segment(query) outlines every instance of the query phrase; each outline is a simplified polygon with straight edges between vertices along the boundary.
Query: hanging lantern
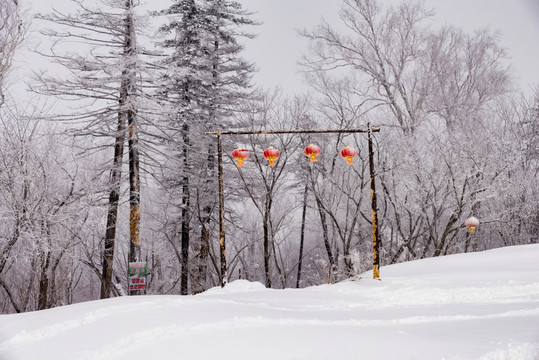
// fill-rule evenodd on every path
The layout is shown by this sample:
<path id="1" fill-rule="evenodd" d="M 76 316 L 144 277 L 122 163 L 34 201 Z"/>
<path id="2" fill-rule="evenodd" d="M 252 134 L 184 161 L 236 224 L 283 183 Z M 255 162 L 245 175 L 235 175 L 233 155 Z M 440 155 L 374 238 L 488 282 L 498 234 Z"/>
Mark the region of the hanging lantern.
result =
<path id="1" fill-rule="evenodd" d="M 279 150 L 276 149 L 271 146 L 264 150 L 263 154 L 265 159 L 269 160 L 269 165 L 271 166 L 275 166 L 275 159 L 277 159 L 280 155 L 280 154 Z"/>
<path id="2" fill-rule="evenodd" d="M 244 149 L 240 147 L 239 147 L 232 152 L 232 157 L 237 160 L 237 165 L 238 167 L 242 167 L 245 165 L 244 164 L 243 160 L 247 159 L 249 157 L 249 153 L 247 149 Z"/>
<path id="3" fill-rule="evenodd" d="M 313 144 L 309 144 L 304 150 L 304 154 L 309 157 L 310 157 L 312 163 L 313 162 L 317 162 L 316 156 L 320 154 L 321 150 L 319 146 Z"/>
<path id="4" fill-rule="evenodd" d="M 479 220 L 476 218 L 472 216 L 465 220 L 465 224 L 468 228 L 468 232 L 470 233 L 474 233 L 476 228 L 479 224 Z"/>
<path id="5" fill-rule="evenodd" d="M 357 150 L 348 146 L 345 147 L 345 148 L 341 150 L 341 156 L 347 160 L 347 164 L 349 165 L 353 165 L 353 163 L 352 158 L 356 156 L 357 154 Z"/>

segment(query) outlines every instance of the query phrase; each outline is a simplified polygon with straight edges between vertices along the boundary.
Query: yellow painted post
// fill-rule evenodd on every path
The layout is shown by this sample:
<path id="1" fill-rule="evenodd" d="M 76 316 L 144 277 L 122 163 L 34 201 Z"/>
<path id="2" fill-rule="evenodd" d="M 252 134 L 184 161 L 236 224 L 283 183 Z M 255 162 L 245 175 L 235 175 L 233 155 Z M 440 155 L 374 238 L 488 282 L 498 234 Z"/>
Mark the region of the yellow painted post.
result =
<path id="1" fill-rule="evenodd" d="M 379 253 L 380 243 L 378 227 L 377 210 L 377 202 L 375 186 L 374 161 L 374 155 L 372 139 L 372 130 L 370 122 L 368 125 L 368 139 L 369 161 L 370 180 L 371 192 L 372 225 L 373 251 L 373 279 L 379 279 L 380 275 L 380 262 Z"/>

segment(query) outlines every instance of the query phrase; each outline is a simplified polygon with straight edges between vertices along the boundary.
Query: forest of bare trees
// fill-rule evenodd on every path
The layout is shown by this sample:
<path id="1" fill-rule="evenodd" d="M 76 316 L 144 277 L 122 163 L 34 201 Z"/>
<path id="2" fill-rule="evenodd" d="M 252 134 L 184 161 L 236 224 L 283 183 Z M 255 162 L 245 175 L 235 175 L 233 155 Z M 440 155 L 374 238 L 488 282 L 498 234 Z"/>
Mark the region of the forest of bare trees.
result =
<path id="1" fill-rule="evenodd" d="M 30 16 L 17 0 L 0 1 L 0 313 L 24 312 L 127 294 L 128 262 L 143 261 L 148 263 L 147 294 L 195 294 L 219 285 L 220 260 L 216 141 L 209 133 L 219 128 L 233 130 L 359 129 L 371 124 L 381 130 L 373 135 L 381 275 L 384 265 L 422 258 L 539 242 L 539 92 L 531 97 L 518 88 L 510 70 L 510 61 L 495 32 L 483 28 L 470 33 L 452 25 L 433 26 L 434 14 L 420 2 L 405 1 L 391 8 L 376 0 L 342 0 L 339 24 L 324 23 L 300 32 L 309 45 L 299 63 L 309 89 L 307 94 L 264 88 L 251 81 L 256 66 L 241 55 L 258 22 L 253 15 L 236 2 L 225 0 L 175 0 L 170 7 L 146 13 L 135 0 L 72 0 L 74 9 Z M 223 137 L 223 156 L 227 281 L 242 278 L 276 288 L 299 287 L 342 281 L 372 268 L 372 219 L 367 134 L 320 134 L 243 135 Z M 30 102 L 11 91 L 9 79 L 18 76 L 12 63 L 32 31 L 43 39 L 32 55 L 40 58 L 44 67 L 24 80 L 32 97 L 45 100 Z M 270 166 L 261 154 L 270 145 L 281 151 L 275 166 Z M 240 145 L 251 154 L 239 168 L 230 153 Z M 322 148 L 316 162 L 310 162 L 302 150 L 312 142 Z M 353 165 L 348 165 L 339 152 L 347 145 L 359 150 Z M 463 221 L 473 215 L 481 221 L 476 233 L 468 233 Z"/>

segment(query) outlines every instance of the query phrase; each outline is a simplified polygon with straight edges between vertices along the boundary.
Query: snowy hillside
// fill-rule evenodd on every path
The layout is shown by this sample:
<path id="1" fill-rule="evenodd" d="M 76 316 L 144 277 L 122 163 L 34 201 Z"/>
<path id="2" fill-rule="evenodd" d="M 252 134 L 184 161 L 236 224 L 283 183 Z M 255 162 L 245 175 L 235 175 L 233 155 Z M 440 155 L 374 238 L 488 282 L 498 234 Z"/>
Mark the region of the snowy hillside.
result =
<path id="1" fill-rule="evenodd" d="M 367 272 L 360 279 L 298 290 L 268 290 L 258 283 L 235 281 L 223 289 L 215 288 L 196 296 L 160 296 L 128 297 L 83 303 L 39 312 L 0 316 L 0 359 L 7 360 L 190 359 L 488 359 L 539 360 L 539 245 L 527 245 L 493 250 L 485 252 L 442 257 L 382 267 L 381 271 L 382 281 L 372 280 Z"/>

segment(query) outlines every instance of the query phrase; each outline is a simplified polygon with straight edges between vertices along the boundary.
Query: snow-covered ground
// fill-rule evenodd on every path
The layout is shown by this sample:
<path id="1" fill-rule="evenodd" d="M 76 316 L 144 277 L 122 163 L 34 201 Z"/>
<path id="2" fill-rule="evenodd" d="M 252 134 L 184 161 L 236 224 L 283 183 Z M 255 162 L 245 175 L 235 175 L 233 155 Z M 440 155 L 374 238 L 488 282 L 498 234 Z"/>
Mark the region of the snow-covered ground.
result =
<path id="1" fill-rule="evenodd" d="M 232 282 L 223 289 L 215 288 L 195 296 L 156 296 L 126 297 L 82 303 L 38 312 L 0 316 L 0 360 L 8 360 L 193 359 L 417 359 L 441 359 L 528 360 L 539 359 L 539 244 L 504 248 L 478 253 L 447 256 L 383 267 L 381 271 L 382 281 L 372 280 L 370 273 L 338 284 L 317 286 L 304 289 L 268 290 L 262 284 L 243 281 Z"/>

